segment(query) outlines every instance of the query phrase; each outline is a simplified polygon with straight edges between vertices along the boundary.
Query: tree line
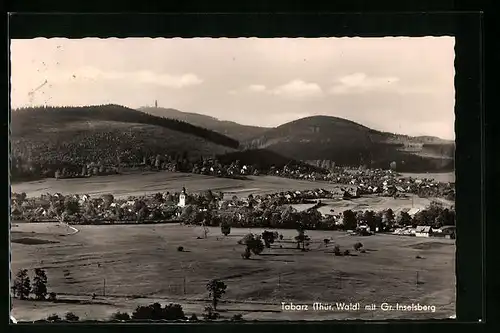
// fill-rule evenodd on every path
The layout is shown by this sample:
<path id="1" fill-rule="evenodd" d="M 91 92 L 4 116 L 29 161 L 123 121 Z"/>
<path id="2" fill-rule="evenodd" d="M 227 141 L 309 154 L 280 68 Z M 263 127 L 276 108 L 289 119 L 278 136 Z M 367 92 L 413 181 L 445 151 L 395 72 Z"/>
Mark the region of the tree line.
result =
<path id="1" fill-rule="evenodd" d="M 34 268 L 34 275 L 32 283 L 27 269 L 20 269 L 16 274 L 15 278 L 11 287 L 11 290 L 14 296 L 22 300 L 29 299 L 30 295 L 33 294 L 36 300 L 46 300 L 48 295 L 48 299 L 52 301 L 56 299 L 56 294 L 53 292 L 48 293 L 47 284 L 48 281 L 46 273 L 43 269 L 39 268 Z"/>
<path id="2" fill-rule="evenodd" d="M 112 314 L 109 320 L 114 321 L 126 322 L 131 321 L 135 322 L 154 321 L 187 321 L 194 322 L 199 321 L 198 317 L 194 312 L 189 318 L 184 311 L 182 305 L 174 303 L 170 303 L 163 306 L 160 303 L 156 302 L 152 304 L 137 306 L 132 313 L 118 311 Z M 206 306 L 202 315 L 205 321 L 210 321 L 222 318 L 216 307 L 227 290 L 227 286 L 223 281 L 216 279 L 212 279 L 206 285 L 206 289 L 208 293 L 208 298 L 211 304 Z M 62 319 L 58 314 L 53 314 L 40 321 L 57 322 L 66 321 L 75 322 L 80 320 L 80 317 L 71 312 L 67 312 Z M 242 321 L 242 314 L 236 314 L 230 319 L 233 321 Z"/>

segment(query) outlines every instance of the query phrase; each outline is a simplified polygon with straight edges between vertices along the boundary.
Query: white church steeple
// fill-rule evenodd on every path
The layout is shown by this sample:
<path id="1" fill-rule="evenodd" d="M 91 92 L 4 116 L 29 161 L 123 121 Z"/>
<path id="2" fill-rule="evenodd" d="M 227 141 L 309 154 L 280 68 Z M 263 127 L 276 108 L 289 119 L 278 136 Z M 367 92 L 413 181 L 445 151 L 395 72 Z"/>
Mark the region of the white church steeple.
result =
<path id="1" fill-rule="evenodd" d="M 186 191 L 184 187 L 183 187 L 182 191 L 179 196 L 179 201 L 178 206 L 181 207 L 185 207 L 186 203 Z"/>

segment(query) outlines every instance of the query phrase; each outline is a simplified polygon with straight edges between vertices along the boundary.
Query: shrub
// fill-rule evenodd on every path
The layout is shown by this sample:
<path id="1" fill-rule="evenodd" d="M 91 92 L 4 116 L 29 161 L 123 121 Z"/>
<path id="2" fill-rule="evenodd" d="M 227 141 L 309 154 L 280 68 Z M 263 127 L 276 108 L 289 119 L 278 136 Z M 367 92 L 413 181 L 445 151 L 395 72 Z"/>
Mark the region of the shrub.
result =
<path id="1" fill-rule="evenodd" d="M 250 233 L 246 235 L 243 238 L 237 242 L 241 245 L 246 245 L 247 249 L 252 252 L 256 255 L 258 255 L 263 251 L 265 246 L 263 242 L 261 237 L 259 235 L 255 236 L 254 234 Z"/>
<path id="2" fill-rule="evenodd" d="M 118 312 L 112 314 L 111 319 L 114 320 L 123 321 L 127 321 L 131 319 L 130 315 L 128 313 L 124 312 L 123 313 L 118 311 Z"/>
<path id="3" fill-rule="evenodd" d="M 353 247 L 355 251 L 359 251 L 363 246 L 363 244 L 359 242 L 358 242 L 354 244 Z"/>
<path id="4" fill-rule="evenodd" d="M 324 239 L 323 241 L 325 246 L 328 246 L 329 242 L 330 244 L 330 239 Z"/>
<path id="5" fill-rule="evenodd" d="M 181 305 L 177 304 L 173 304 L 165 305 L 163 309 L 159 303 L 155 303 L 148 306 L 138 306 L 132 314 L 132 319 L 139 320 L 171 320 L 186 319 Z"/>
<path id="6" fill-rule="evenodd" d="M 342 255 L 341 254 L 340 246 L 339 245 L 335 245 L 334 247 L 334 251 L 333 249 L 335 255 L 338 256 Z"/>
<path id="7" fill-rule="evenodd" d="M 260 237 L 256 237 L 256 238 L 247 243 L 247 247 L 256 255 L 259 255 L 263 251 L 265 246 Z"/>
<path id="8" fill-rule="evenodd" d="M 206 306 L 204 311 L 203 316 L 205 320 L 215 320 L 220 318 L 220 314 L 213 309 L 212 306 Z"/>
<path id="9" fill-rule="evenodd" d="M 243 237 L 243 238 L 238 241 L 238 244 L 241 245 L 245 245 L 252 239 L 254 239 L 254 235 L 251 233 L 247 234 Z"/>
<path id="10" fill-rule="evenodd" d="M 350 251 L 347 249 L 346 249 L 343 254 L 345 255 L 343 256 L 349 256 L 350 255 Z"/>
<path id="11" fill-rule="evenodd" d="M 184 250 L 183 246 L 179 246 L 177 249 L 177 251 L 181 252 L 185 251 Z"/>
<path id="12" fill-rule="evenodd" d="M 191 321 L 198 321 L 198 318 L 196 314 L 194 312 L 189 319 Z"/>
<path id="13" fill-rule="evenodd" d="M 79 317 L 73 313 L 71 312 L 67 312 L 65 315 L 65 320 L 70 321 L 79 321 Z"/>
<path id="14" fill-rule="evenodd" d="M 170 303 L 170 304 L 165 306 L 163 310 L 163 318 L 161 319 L 170 320 L 176 320 L 185 319 L 185 315 L 183 311 L 182 307 L 180 304 L 176 304 Z"/>
<path id="15" fill-rule="evenodd" d="M 232 321 L 240 321 L 244 320 L 241 318 L 243 317 L 242 314 L 236 314 L 232 317 Z"/>
<path id="16" fill-rule="evenodd" d="M 251 256 L 251 252 L 247 247 L 244 252 L 241 255 L 243 259 L 249 259 Z"/>
<path id="17" fill-rule="evenodd" d="M 57 297 L 55 292 L 50 292 L 48 298 L 49 301 L 55 301 Z"/>
<path id="18" fill-rule="evenodd" d="M 262 238 L 264 241 L 265 246 L 266 248 L 270 248 L 271 244 L 273 244 L 277 236 L 275 232 L 271 232 L 266 230 L 262 234 Z"/>
<path id="19" fill-rule="evenodd" d="M 53 315 L 49 315 L 46 320 L 52 322 L 56 322 L 61 321 L 61 318 L 56 314 L 51 314 Z"/>
<path id="20" fill-rule="evenodd" d="M 361 249 L 360 252 L 362 253 L 366 253 L 366 250 L 365 249 Z"/>

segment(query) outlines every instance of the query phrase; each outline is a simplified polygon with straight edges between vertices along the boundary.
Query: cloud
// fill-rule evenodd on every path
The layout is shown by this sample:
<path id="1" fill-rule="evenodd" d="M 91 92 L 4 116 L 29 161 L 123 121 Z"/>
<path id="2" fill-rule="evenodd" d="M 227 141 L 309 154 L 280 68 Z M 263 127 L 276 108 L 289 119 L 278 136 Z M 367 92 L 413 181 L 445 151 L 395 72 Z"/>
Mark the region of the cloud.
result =
<path id="1" fill-rule="evenodd" d="M 260 84 L 253 84 L 249 85 L 244 88 L 240 89 L 234 89 L 227 92 L 232 95 L 254 93 L 258 93 L 277 96 L 283 97 L 289 99 L 304 99 L 321 96 L 323 92 L 322 88 L 318 84 L 305 82 L 301 80 L 297 79 L 271 89 L 264 85 Z"/>
<path id="2" fill-rule="evenodd" d="M 266 86 L 261 84 L 252 84 L 245 87 L 238 89 L 232 89 L 227 92 L 231 95 L 236 95 L 252 93 L 266 93 L 270 92 L 268 91 Z"/>
<path id="3" fill-rule="evenodd" d="M 400 79 L 396 77 L 369 77 L 364 73 L 355 73 L 343 77 L 339 79 L 337 84 L 336 84 L 330 89 L 330 93 L 335 94 L 341 94 L 360 93 L 370 91 L 377 91 L 386 89 L 389 87 L 393 87 Z"/>
<path id="4" fill-rule="evenodd" d="M 318 84 L 305 82 L 301 80 L 297 79 L 286 84 L 276 87 L 270 92 L 275 95 L 282 96 L 288 98 L 299 99 L 317 97 L 323 95 L 323 90 Z"/>
<path id="5" fill-rule="evenodd" d="M 257 84 L 253 84 L 248 87 L 248 91 L 249 90 L 253 92 L 262 92 L 267 90 L 265 89 L 267 89 L 265 85 Z"/>
<path id="6" fill-rule="evenodd" d="M 74 81 L 91 80 L 104 80 L 113 81 L 120 80 L 128 83 L 151 84 L 178 89 L 201 84 L 203 80 L 195 74 L 189 73 L 178 75 L 174 75 L 145 70 L 128 72 L 124 71 L 104 71 L 94 67 L 85 67 L 72 71 L 59 72 L 53 71 L 47 78 L 48 82 L 65 83 Z"/>

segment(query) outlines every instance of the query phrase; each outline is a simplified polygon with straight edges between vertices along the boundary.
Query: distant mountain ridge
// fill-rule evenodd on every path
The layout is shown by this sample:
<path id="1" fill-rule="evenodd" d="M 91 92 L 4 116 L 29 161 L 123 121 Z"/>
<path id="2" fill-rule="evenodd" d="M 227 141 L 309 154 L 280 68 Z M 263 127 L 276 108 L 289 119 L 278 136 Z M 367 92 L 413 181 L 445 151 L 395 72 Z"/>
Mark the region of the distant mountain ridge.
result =
<path id="1" fill-rule="evenodd" d="M 318 162 L 330 161 L 338 165 L 388 168 L 391 162 L 397 162 L 399 171 L 414 172 L 454 171 L 454 142 L 430 136 L 415 137 L 378 131 L 346 119 L 328 116 L 313 116 L 295 120 L 274 128 L 265 128 L 243 125 L 229 121 L 222 121 L 210 116 L 182 112 L 174 109 L 150 108 L 131 109 L 126 107 L 111 104 L 101 106 L 30 108 L 13 111 L 11 115 L 11 138 L 13 153 L 30 159 L 53 160 L 60 158 L 81 160 L 80 155 L 89 155 L 93 159 L 106 158 L 124 153 L 131 155 L 177 153 L 188 152 L 192 155 L 217 156 L 222 160 L 238 159 L 248 164 L 269 166 L 272 160 L 279 165 L 298 162 L 315 161 L 322 165 L 328 164 Z"/>
<path id="2" fill-rule="evenodd" d="M 242 146 L 248 149 L 268 149 L 293 159 L 305 161 L 314 160 L 330 160 L 339 165 L 365 165 L 369 167 L 376 167 L 387 168 L 392 161 L 398 163 L 408 171 L 425 169 L 434 170 L 453 170 L 454 142 L 432 137 L 414 137 L 377 131 L 352 121 L 341 118 L 326 116 L 312 116 L 290 122 L 269 130 L 263 134 L 243 142 Z"/>
<path id="3" fill-rule="evenodd" d="M 356 166 L 362 164 L 374 167 L 387 168 L 392 161 L 399 163 L 399 167 L 409 171 L 449 171 L 454 169 L 454 141 L 431 136 L 412 136 L 379 131 L 347 119 L 329 116 L 312 116 L 295 120 L 273 128 L 262 128 L 238 124 L 234 122 L 219 120 L 213 117 L 192 113 L 185 113 L 175 109 L 153 108 L 140 108 L 146 112 L 182 120 L 220 132 L 239 140 L 243 150 L 251 150 L 248 154 L 253 158 L 268 156 L 262 150 L 269 150 L 286 158 L 302 161 L 318 161 L 329 160 L 341 165 L 347 165 Z M 244 159 L 242 153 L 230 155 Z"/>
<path id="4" fill-rule="evenodd" d="M 180 120 L 221 133 L 237 140 L 242 141 L 261 134 L 268 130 L 268 128 L 244 125 L 231 121 L 220 120 L 214 117 L 209 116 L 196 113 L 189 113 L 170 108 L 150 107 L 142 107 L 137 110 L 156 116 Z"/>

